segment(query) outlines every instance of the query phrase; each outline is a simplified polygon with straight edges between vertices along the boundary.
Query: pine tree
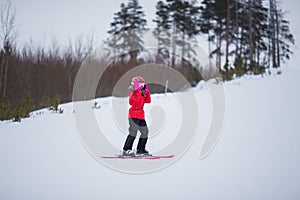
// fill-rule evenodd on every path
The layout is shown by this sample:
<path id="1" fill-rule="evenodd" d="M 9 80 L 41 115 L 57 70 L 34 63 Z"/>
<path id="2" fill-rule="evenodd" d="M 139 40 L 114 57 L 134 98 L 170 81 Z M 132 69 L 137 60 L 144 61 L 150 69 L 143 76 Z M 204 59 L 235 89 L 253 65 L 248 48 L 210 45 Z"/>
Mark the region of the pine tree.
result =
<path id="1" fill-rule="evenodd" d="M 55 95 L 54 99 L 53 100 L 53 110 L 56 112 L 60 112 L 59 105 L 61 102 L 61 97 L 59 95 Z"/>
<path id="2" fill-rule="evenodd" d="M 50 98 L 51 97 L 45 96 L 41 101 L 39 105 L 39 108 L 49 108 L 53 105 Z"/>
<path id="3" fill-rule="evenodd" d="M 180 14 L 177 18 L 181 20 L 174 20 L 178 23 L 178 27 L 182 34 L 182 40 L 181 55 L 183 59 L 185 57 L 190 58 L 194 55 L 196 55 L 196 53 L 193 48 L 194 47 L 192 46 L 196 44 L 196 40 L 195 37 L 199 34 L 200 30 L 199 25 L 198 27 L 197 21 L 199 18 L 200 13 L 199 12 L 199 7 L 193 4 L 196 4 L 196 1 L 188 2 L 190 1 L 183 1 L 181 4 L 182 9 L 180 10 L 183 11 L 178 13 Z"/>
<path id="4" fill-rule="evenodd" d="M 279 7 L 279 3 L 275 0 L 270 0 L 269 3 L 269 24 L 268 28 L 269 50 L 269 60 L 268 58 L 269 63 L 272 67 L 276 68 L 281 66 L 281 61 L 285 62 L 284 61 L 289 59 L 291 54 L 293 53 L 291 49 L 291 45 L 293 45 L 295 41 L 293 36 L 290 32 L 289 25 L 289 21 L 287 21 L 284 17 L 284 13 L 281 9 L 277 8 Z M 272 59 L 272 63 L 271 65 L 271 61 Z"/>
<path id="5" fill-rule="evenodd" d="M 204 28 L 202 28 L 202 32 L 210 34 L 214 35 L 213 36 L 208 38 L 209 41 L 213 41 L 216 45 L 216 49 L 209 53 L 213 54 L 211 55 L 216 54 L 216 65 L 220 70 L 221 68 L 221 63 L 222 49 L 221 51 L 222 46 L 222 42 L 225 38 L 227 13 L 227 0 L 217 0 L 219 1 L 211 0 L 203 0 L 201 4 L 202 5 L 200 8 L 202 13 L 201 17 L 203 18 L 200 20 L 203 24 Z M 199 25 L 202 26 L 202 24 Z"/>
<path id="6" fill-rule="evenodd" d="M 3 97 L 1 98 L 0 99 L 0 119 L 1 121 L 10 119 L 11 117 L 11 106 L 7 98 Z"/>
<path id="7" fill-rule="evenodd" d="M 28 92 L 26 92 L 24 97 L 21 103 L 22 111 L 21 117 L 24 118 L 25 118 L 29 117 L 29 113 L 34 109 L 34 104 L 30 93 Z"/>
<path id="8" fill-rule="evenodd" d="M 279 27 L 278 32 L 278 38 L 277 42 L 278 46 L 277 49 L 277 61 L 279 66 L 281 66 L 281 61 L 285 62 L 285 60 L 289 60 L 290 59 L 290 55 L 294 53 L 292 51 L 290 46 L 295 44 L 295 40 L 293 34 L 291 34 L 289 26 L 289 20 L 288 22 L 285 18 L 284 20 L 284 14 L 282 10 L 279 10 L 278 15 L 278 23 L 277 27 Z"/>
<path id="9" fill-rule="evenodd" d="M 169 58 L 170 36 L 171 21 L 169 13 L 169 8 L 167 4 L 162 1 L 158 1 L 156 5 L 156 18 L 152 21 L 156 23 L 156 27 L 153 32 L 154 36 L 157 38 L 158 44 L 157 58 L 160 59 L 160 55 L 161 56 L 163 60 L 167 58 Z"/>
<path id="10" fill-rule="evenodd" d="M 131 49 L 132 51 L 130 53 L 131 59 L 136 59 L 138 52 L 142 51 L 144 49 L 143 44 L 143 33 L 146 28 L 147 22 L 145 18 L 145 15 L 142 6 L 139 5 L 138 0 L 129 0 L 128 5 L 129 16 L 130 26 L 130 41 Z"/>
<path id="11" fill-rule="evenodd" d="M 129 45 L 127 44 L 128 40 L 127 41 L 126 36 L 124 33 L 125 31 L 129 30 L 129 18 L 128 9 L 124 3 L 122 3 L 120 7 L 120 11 L 114 14 L 115 15 L 114 20 L 111 24 L 111 30 L 108 31 L 108 33 L 112 35 L 112 39 L 109 39 L 106 41 L 108 45 L 111 49 L 113 54 L 113 56 L 115 56 L 123 50 L 125 50 L 127 49 Z"/>
<path id="12" fill-rule="evenodd" d="M 263 56 L 264 54 L 263 53 L 267 51 L 267 46 L 266 41 L 265 39 L 267 34 L 268 18 L 268 9 L 263 5 L 263 1 L 261 0 L 257 0 L 255 1 L 248 1 L 249 11 L 252 14 L 249 14 L 249 25 L 250 23 L 248 34 L 249 32 L 249 48 L 250 54 L 248 62 L 250 63 L 250 71 L 254 72 L 254 74 L 259 74 L 264 72 L 264 66 L 262 66 L 260 62 L 262 54 Z"/>
<path id="13" fill-rule="evenodd" d="M 28 92 L 26 92 L 22 100 L 21 101 L 17 101 L 13 107 L 11 112 L 11 116 L 10 116 L 13 120 L 15 122 L 20 122 L 22 118 L 26 118 L 30 116 L 30 112 L 34 109 L 34 104 L 30 93 Z"/>
<path id="14" fill-rule="evenodd" d="M 128 8 L 129 14 L 129 19 L 130 23 L 129 28 L 131 29 L 135 29 L 140 28 L 145 29 L 147 24 L 147 21 L 146 21 L 144 12 L 142 6 L 140 6 L 138 0 L 129 0 L 127 8 Z"/>
<path id="15" fill-rule="evenodd" d="M 129 0 L 128 5 L 122 3 L 120 7 L 120 11 L 115 14 L 114 20 L 111 24 L 111 29 L 107 32 L 112 35 L 112 39 L 107 40 L 106 42 L 110 48 L 110 51 L 114 56 L 121 52 L 130 52 L 131 59 L 136 59 L 138 53 L 143 47 L 142 33 L 145 28 L 147 23 L 146 21 L 144 12 L 138 2 L 138 0 Z"/>
<path id="16" fill-rule="evenodd" d="M 235 36 L 234 41 L 235 39 L 236 47 L 235 51 L 236 59 L 240 56 L 243 60 L 243 63 L 247 63 L 249 56 L 249 45 L 248 45 L 250 40 L 249 37 L 249 8 L 244 1 L 237 1 L 236 6 L 236 13 L 237 11 L 235 18 L 235 27 L 236 31 L 235 32 Z"/>
<path id="17" fill-rule="evenodd" d="M 155 20 L 153 20 L 157 25 L 154 33 L 158 40 L 158 43 L 160 47 L 159 49 L 166 49 L 166 55 L 170 55 L 170 64 L 175 67 L 176 56 L 177 58 L 176 52 L 181 52 L 181 60 L 183 63 L 184 58 L 191 58 L 195 53 L 193 46 L 196 42 L 195 37 L 199 32 L 199 27 L 197 26 L 197 22 L 199 13 L 199 9 L 196 5 L 197 1 L 172 0 L 168 0 L 165 2 L 159 1 L 156 6 L 157 11 Z"/>
<path id="18" fill-rule="evenodd" d="M 212 56 L 211 52 L 211 44 L 214 40 L 215 39 L 215 35 L 211 33 L 213 29 L 213 21 L 211 20 L 212 12 L 209 8 L 211 8 L 211 6 L 212 2 L 208 0 L 203 0 L 200 7 L 201 14 L 198 21 L 198 24 L 200 28 L 200 32 L 207 35 L 208 46 L 209 58 L 210 63 L 209 64 L 210 70 L 212 67 L 211 60 Z"/>

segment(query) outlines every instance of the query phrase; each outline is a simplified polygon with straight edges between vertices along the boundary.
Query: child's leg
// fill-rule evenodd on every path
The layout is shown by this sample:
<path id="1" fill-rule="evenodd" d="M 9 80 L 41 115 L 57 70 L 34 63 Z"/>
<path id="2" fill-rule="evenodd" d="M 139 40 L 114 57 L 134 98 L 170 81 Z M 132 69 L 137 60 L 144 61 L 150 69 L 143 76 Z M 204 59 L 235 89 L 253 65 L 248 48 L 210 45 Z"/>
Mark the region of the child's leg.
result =
<path id="1" fill-rule="evenodd" d="M 132 150 L 132 147 L 137 134 L 138 128 L 139 130 L 138 119 L 135 119 L 129 118 L 129 134 L 126 139 L 123 149 L 124 151 L 131 150 Z"/>
<path id="2" fill-rule="evenodd" d="M 139 120 L 139 127 L 138 125 L 139 130 L 141 133 L 140 139 L 141 138 L 148 138 L 148 134 L 149 132 L 146 121 L 144 120 Z"/>
<path id="3" fill-rule="evenodd" d="M 146 144 L 148 139 L 148 135 L 149 131 L 145 120 L 140 120 L 139 126 L 139 130 L 141 133 L 141 137 L 140 135 L 139 141 L 137 146 L 137 150 L 143 152 L 144 152 L 146 148 Z"/>

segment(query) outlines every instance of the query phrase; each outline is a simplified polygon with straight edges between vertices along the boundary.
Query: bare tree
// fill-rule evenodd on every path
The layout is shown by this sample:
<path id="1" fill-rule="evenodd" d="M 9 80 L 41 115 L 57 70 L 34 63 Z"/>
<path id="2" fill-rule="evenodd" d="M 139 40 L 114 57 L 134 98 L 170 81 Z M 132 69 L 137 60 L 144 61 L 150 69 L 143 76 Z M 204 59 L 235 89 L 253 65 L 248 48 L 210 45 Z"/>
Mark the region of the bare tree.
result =
<path id="1" fill-rule="evenodd" d="M 0 8 L 0 38 L 2 45 L 1 43 L 0 71 L 0 96 L 6 97 L 7 80 L 8 68 L 9 60 L 11 57 L 12 52 L 16 38 L 17 33 L 16 29 L 16 20 L 15 22 L 16 14 L 16 10 L 15 8 L 12 0 L 5 0 L 7 1 L 1 3 Z"/>
<path id="2" fill-rule="evenodd" d="M 2 42 L 3 46 L 8 40 L 11 44 L 16 38 L 16 20 L 15 22 L 16 16 L 16 10 L 12 0 L 7 0 L 1 4 L 0 7 L 0 32 L 1 30 L 0 38 Z"/>

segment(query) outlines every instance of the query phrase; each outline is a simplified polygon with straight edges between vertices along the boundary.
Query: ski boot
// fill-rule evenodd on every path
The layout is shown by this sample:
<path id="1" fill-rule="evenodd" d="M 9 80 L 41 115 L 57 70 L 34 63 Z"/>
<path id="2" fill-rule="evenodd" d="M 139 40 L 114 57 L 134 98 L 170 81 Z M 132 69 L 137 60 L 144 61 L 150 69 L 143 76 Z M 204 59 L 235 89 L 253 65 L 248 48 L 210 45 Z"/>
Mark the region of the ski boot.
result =
<path id="1" fill-rule="evenodd" d="M 138 151 L 137 149 L 136 155 L 139 156 L 152 156 L 152 154 L 150 153 L 148 153 L 150 152 L 145 149 L 139 149 Z"/>
<path id="2" fill-rule="evenodd" d="M 122 155 L 123 156 L 137 157 L 136 156 L 136 152 L 133 150 L 123 150 Z"/>
<path id="3" fill-rule="evenodd" d="M 146 150 L 146 145 L 148 138 L 140 138 L 137 146 L 137 156 L 152 156 L 152 154 L 148 153 L 150 152 Z"/>

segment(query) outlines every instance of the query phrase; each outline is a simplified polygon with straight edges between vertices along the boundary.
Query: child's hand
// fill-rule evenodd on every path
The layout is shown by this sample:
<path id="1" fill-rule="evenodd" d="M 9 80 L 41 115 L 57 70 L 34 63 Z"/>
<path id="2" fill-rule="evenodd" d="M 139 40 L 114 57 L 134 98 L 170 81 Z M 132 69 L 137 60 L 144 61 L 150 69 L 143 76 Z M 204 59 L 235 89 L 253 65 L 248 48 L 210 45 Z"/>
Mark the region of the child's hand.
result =
<path id="1" fill-rule="evenodd" d="M 146 83 L 143 88 L 143 93 L 145 94 L 149 94 L 149 92 L 148 85 Z"/>

